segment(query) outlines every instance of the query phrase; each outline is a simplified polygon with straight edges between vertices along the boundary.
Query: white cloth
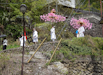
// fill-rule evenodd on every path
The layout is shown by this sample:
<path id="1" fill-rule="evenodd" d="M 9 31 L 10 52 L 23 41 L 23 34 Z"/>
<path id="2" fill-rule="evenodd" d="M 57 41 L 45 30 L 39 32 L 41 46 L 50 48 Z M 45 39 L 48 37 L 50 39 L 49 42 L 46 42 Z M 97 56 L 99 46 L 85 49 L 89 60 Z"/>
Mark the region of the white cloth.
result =
<path id="1" fill-rule="evenodd" d="M 55 28 L 53 26 L 50 31 L 51 31 L 51 40 L 52 40 L 56 39 L 55 30 Z"/>
<path id="2" fill-rule="evenodd" d="M 20 46 L 23 46 L 23 35 L 20 39 L 19 37 L 20 42 Z M 26 36 L 24 36 L 24 45 L 25 47 L 26 37 Z"/>
<path id="3" fill-rule="evenodd" d="M 38 32 L 35 30 L 33 33 L 33 42 L 38 42 Z"/>
<path id="4" fill-rule="evenodd" d="M 3 39 L 3 45 L 7 45 L 8 40 L 7 42 L 6 38 L 4 41 Z"/>
<path id="5" fill-rule="evenodd" d="M 84 37 L 84 34 L 85 30 L 83 26 L 81 26 L 78 30 L 79 34 L 78 32 L 77 37 Z"/>

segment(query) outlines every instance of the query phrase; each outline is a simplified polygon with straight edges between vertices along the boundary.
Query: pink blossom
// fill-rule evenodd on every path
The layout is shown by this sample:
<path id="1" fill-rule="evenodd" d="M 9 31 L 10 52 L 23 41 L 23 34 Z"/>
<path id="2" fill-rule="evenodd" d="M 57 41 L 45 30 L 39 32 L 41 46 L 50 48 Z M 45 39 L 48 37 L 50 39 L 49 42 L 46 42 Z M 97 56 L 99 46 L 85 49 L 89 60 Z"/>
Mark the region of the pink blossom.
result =
<path id="1" fill-rule="evenodd" d="M 90 29 L 92 28 L 92 23 L 89 22 L 89 20 L 82 18 L 81 18 L 78 20 L 74 18 L 72 18 L 70 22 L 70 25 L 74 28 L 76 29 L 80 27 L 80 23 L 83 23 L 84 28 L 87 29 L 87 28 Z"/>
<path id="2" fill-rule="evenodd" d="M 57 22 L 55 23 L 59 22 L 67 20 L 66 19 L 66 18 L 60 15 L 55 15 L 57 14 L 50 12 L 52 13 L 49 13 L 45 15 L 44 14 L 40 16 L 41 19 L 46 22 L 46 21 L 53 22 Z M 52 9 L 53 12 L 55 9 Z"/>

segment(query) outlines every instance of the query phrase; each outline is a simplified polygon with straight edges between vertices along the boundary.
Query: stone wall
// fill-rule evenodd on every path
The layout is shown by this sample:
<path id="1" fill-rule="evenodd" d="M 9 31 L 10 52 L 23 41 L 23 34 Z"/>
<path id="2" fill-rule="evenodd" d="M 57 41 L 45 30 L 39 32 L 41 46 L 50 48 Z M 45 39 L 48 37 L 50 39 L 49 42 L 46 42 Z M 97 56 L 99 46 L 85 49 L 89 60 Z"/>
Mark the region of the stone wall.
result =
<path id="1" fill-rule="evenodd" d="M 68 67 L 69 75 L 103 75 L 103 66 L 102 68 L 103 63 L 102 65 L 101 62 L 93 62 L 84 61 L 80 61 L 76 62 L 70 62 L 67 64 L 64 65 Z"/>

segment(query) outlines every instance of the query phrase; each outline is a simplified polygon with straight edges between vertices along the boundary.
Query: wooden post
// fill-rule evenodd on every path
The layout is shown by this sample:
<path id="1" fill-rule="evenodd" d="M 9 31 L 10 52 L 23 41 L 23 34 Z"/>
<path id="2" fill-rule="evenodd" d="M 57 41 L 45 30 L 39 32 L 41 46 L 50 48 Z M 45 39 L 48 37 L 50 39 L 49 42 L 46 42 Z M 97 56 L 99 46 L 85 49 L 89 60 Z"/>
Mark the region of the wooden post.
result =
<path id="1" fill-rule="evenodd" d="M 39 46 L 31 57 L 28 61 L 28 64 L 32 58 L 41 46 L 46 39 L 46 37 Z"/>
<path id="2" fill-rule="evenodd" d="M 58 44 L 53 53 L 48 64 L 50 64 L 51 61 L 59 45 L 62 39 L 62 37 L 59 42 L 58 43 Z"/>

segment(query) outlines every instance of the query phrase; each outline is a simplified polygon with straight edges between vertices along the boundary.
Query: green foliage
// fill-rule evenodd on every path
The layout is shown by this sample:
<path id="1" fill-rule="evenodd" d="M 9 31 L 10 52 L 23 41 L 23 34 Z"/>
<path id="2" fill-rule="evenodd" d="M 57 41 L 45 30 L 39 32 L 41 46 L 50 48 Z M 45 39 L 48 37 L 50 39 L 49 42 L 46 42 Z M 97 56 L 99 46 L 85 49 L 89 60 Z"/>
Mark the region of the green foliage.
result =
<path id="1" fill-rule="evenodd" d="M 69 31 L 66 31 L 62 34 L 64 34 L 65 38 L 71 38 L 75 37 L 73 33 Z"/>
<path id="2" fill-rule="evenodd" d="M 72 57 L 69 55 L 71 55 L 71 51 L 66 47 L 64 48 L 63 46 L 60 50 L 61 54 L 62 52 L 65 58 L 70 60 Z"/>
<path id="3" fill-rule="evenodd" d="M 22 12 L 20 12 L 20 5 L 16 4 L 9 4 L 10 8 L 12 8 L 12 15 L 16 15 L 12 17 L 16 17 L 15 18 L 19 15 L 22 16 Z"/>
<path id="4" fill-rule="evenodd" d="M 26 0 L 25 3 L 27 7 L 27 12 L 26 10 L 25 16 L 31 17 L 29 18 L 36 22 L 40 22 L 39 18 L 41 14 L 44 14 L 40 11 L 42 11 L 44 4 L 45 6 L 46 0 L 38 0 L 30 2 L 31 1 Z M 10 8 L 12 8 L 12 15 L 16 15 L 12 17 L 16 19 L 17 16 L 22 16 L 23 15 L 20 11 L 20 5 L 16 4 L 9 4 Z M 21 2 L 23 1 L 19 1 L 17 2 Z"/>
<path id="5" fill-rule="evenodd" d="M 20 32 L 22 32 L 23 28 L 21 25 L 22 23 L 21 24 L 22 20 L 22 16 L 23 16 L 22 12 L 20 12 L 20 6 L 23 1 L 24 0 L 19 0 L 15 1 L 11 0 L 12 3 L 10 3 L 7 5 L 3 6 L 3 8 L 8 7 L 10 8 L 9 13 L 8 10 L 3 9 L 1 13 L 0 11 L 0 16 L 1 20 L 0 21 L 2 25 L 3 25 L 5 29 L 3 30 L 5 30 L 5 34 L 9 35 L 9 38 L 11 35 L 12 38 L 17 39 L 19 36 L 20 38 Z M 44 10 L 43 9 L 44 4 L 45 6 L 46 0 L 38 0 L 30 2 L 29 0 L 25 0 L 25 3 L 27 7 L 27 10 L 25 14 L 25 19 L 27 23 L 26 24 L 29 22 L 27 17 L 29 17 L 30 22 L 32 19 L 33 22 L 30 23 L 32 23 L 40 22 L 40 15 L 44 13 L 40 11 Z M 27 28 L 26 27 L 26 32 L 29 33 L 33 32 L 31 31 L 33 30 L 31 30 Z M 16 2 L 20 4 L 15 4 L 13 3 L 17 3 Z M 33 24 L 29 24 L 31 25 Z"/>
<path id="6" fill-rule="evenodd" d="M 75 58 L 71 59 L 71 61 L 73 62 L 77 59 Z"/>
<path id="7" fill-rule="evenodd" d="M 94 37 L 86 36 L 83 38 L 74 38 L 70 41 L 68 42 L 67 46 L 73 49 L 70 50 L 73 51 L 79 50 L 80 53 L 83 53 L 81 52 L 86 53 L 90 53 L 92 48 L 93 50 L 94 48 L 94 50 L 99 52 L 96 53 L 100 52 L 97 50 L 101 50 L 101 47 L 103 47 L 103 42 L 101 42 L 103 39 L 98 37 L 99 38 L 95 37 L 97 38 Z"/>
<path id="8" fill-rule="evenodd" d="M 80 46 L 86 46 L 91 47 L 96 49 L 96 48 L 100 49 L 103 45 L 103 41 L 102 43 L 103 38 L 98 37 L 94 37 L 86 36 L 83 38 L 73 38 L 71 42 L 75 45 Z"/>
<path id="9" fill-rule="evenodd" d="M 42 23 L 38 23 L 34 25 L 37 27 L 44 27 L 49 25 L 49 23 L 44 23 L 46 22 Z"/>
<path id="10" fill-rule="evenodd" d="M 60 60 L 64 60 L 60 58 L 62 56 L 59 54 L 63 54 L 64 58 L 64 59 L 68 59 L 72 61 L 75 61 L 77 57 L 76 56 L 76 55 L 80 55 L 81 57 L 81 55 L 84 56 L 88 55 L 93 56 L 91 55 L 97 56 L 101 55 L 103 51 L 103 38 L 98 37 L 84 36 L 86 37 L 77 38 L 73 38 L 71 41 L 70 39 L 64 40 L 66 39 L 62 40 L 60 50 L 56 51 L 55 56 L 54 54 L 53 61 L 57 60 L 55 61 Z"/>
<path id="11" fill-rule="evenodd" d="M 20 47 L 20 45 L 16 44 L 10 44 L 12 45 L 8 45 L 7 48 L 8 49 L 10 49 Z"/>
<path id="12" fill-rule="evenodd" d="M 8 35 L 10 37 L 11 36 L 14 40 L 19 38 L 17 37 L 20 37 L 21 35 L 22 32 L 23 34 L 23 26 L 20 25 L 22 24 L 8 24 L 6 28 L 7 37 Z M 25 29 L 26 29 L 27 36 L 30 34 L 28 33 L 32 33 L 32 30 L 31 30 L 26 27 Z"/>
<path id="13" fill-rule="evenodd" d="M 37 30 L 39 34 L 39 39 L 45 39 L 43 38 L 47 37 L 46 41 L 50 41 L 50 27 L 51 29 L 50 25 L 46 26 L 45 27 L 45 23 L 44 26 L 41 28 L 37 28 Z"/>
<path id="14" fill-rule="evenodd" d="M 49 64 L 50 63 L 46 63 L 46 68 Z"/>
<path id="15" fill-rule="evenodd" d="M 6 31 L 8 32 L 7 35 L 11 35 L 14 39 L 18 39 L 16 38 L 20 37 L 20 32 L 22 32 L 23 27 L 20 25 L 14 24 L 10 25 L 11 24 L 7 25 Z"/>
<path id="16" fill-rule="evenodd" d="M 76 0 L 76 4 L 78 4 L 79 3 L 79 5 L 76 6 L 76 8 L 79 8 L 83 10 L 88 10 L 89 11 L 89 10 L 93 12 L 99 12 L 100 11 L 100 0 L 90 0 L 90 8 L 89 8 L 88 0 L 87 0 L 84 2 L 84 0 L 81 0 L 81 2 L 79 3 L 80 0 Z M 82 5 L 82 2 L 84 2 L 84 4 Z M 103 0 L 101 0 L 102 2 Z M 102 5 L 103 5 L 103 2 Z M 103 6 L 102 7 L 103 8 Z M 81 4 L 80 4 L 81 3 Z M 81 5 L 82 5 L 82 6 Z M 103 11 L 103 10 L 102 11 Z"/>
<path id="17" fill-rule="evenodd" d="M 3 48 L 2 45 L 0 45 L 0 52 Z"/>

